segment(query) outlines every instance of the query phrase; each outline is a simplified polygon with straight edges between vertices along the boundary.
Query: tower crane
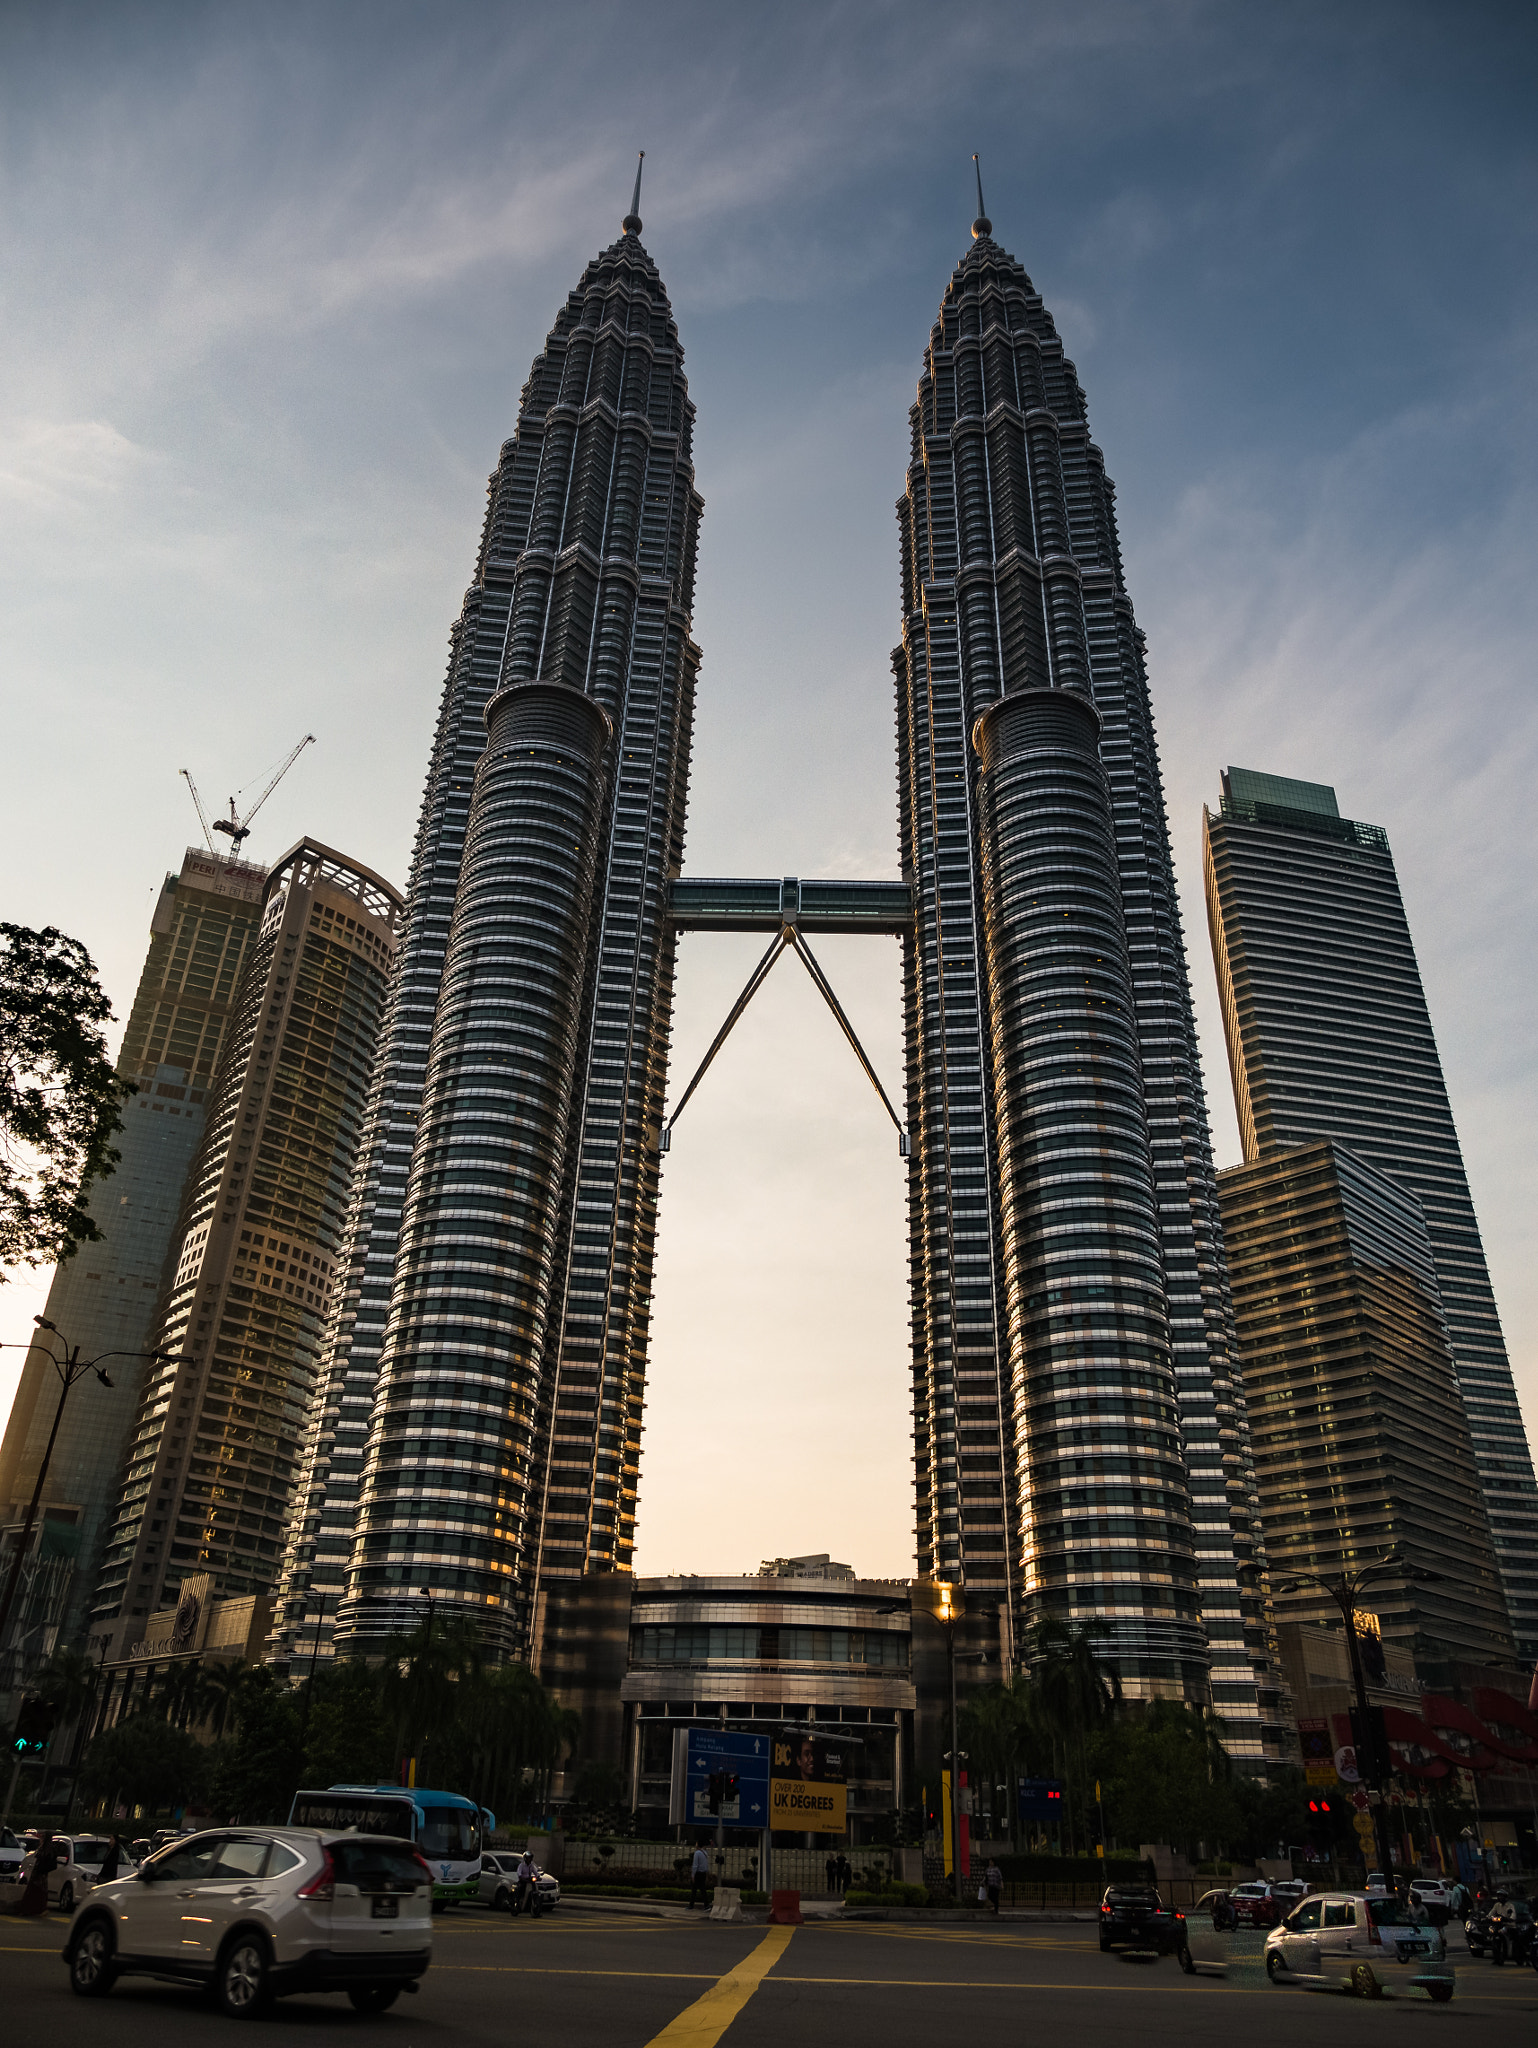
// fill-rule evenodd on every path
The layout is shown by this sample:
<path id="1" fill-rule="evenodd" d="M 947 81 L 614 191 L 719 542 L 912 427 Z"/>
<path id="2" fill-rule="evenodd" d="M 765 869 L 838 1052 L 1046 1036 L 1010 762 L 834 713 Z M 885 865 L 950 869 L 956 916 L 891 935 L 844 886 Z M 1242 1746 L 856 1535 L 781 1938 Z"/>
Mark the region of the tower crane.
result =
<path id="1" fill-rule="evenodd" d="M 224 834 L 231 842 L 230 852 L 238 856 L 244 841 L 249 835 L 251 822 L 306 747 L 314 742 L 316 736 L 308 733 L 287 755 L 268 781 L 259 796 L 243 816 L 239 814 L 234 796 L 229 799 L 229 818 L 216 818 L 210 826 L 196 785 L 189 770 L 179 771 L 188 784 L 205 838 L 211 852 L 218 854 L 212 833 Z"/>

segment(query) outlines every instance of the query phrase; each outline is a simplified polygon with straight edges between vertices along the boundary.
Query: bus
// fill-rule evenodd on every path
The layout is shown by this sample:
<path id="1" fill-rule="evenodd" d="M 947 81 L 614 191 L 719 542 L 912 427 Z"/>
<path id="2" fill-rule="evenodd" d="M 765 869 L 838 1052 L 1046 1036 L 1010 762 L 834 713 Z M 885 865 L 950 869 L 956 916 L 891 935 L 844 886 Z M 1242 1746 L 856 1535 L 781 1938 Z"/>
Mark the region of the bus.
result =
<path id="1" fill-rule="evenodd" d="M 433 1908 L 478 1899 L 483 1845 L 495 1827 L 495 1815 L 458 1793 L 388 1784 L 334 1785 L 323 1790 L 301 1790 L 294 1795 L 289 1820 L 291 1826 L 331 1830 L 347 1830 L 396 1838 L 412 1843 L 434 1869 Z"/>

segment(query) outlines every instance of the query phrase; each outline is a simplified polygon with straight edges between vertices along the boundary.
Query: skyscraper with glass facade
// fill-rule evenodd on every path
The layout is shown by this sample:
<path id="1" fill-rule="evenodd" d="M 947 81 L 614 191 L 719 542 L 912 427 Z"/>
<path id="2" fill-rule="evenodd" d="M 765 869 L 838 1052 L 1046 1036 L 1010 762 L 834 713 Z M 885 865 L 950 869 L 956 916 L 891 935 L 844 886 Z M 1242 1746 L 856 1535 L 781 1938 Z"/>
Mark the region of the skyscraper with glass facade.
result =
<path id="1" fill-rule="evenodd" d="M 902 862 L 916 914 L 905 966 L 919 1568 L 1001 1599 L 1018 1622 L 1102 1618 L 1127 1693 L 1214 1701 L 1237 1754 L 1253 1764 L 1275 1749 L 1280 1702 L 1268 1658 L 1256 1493 L 1143 648 L 1123 579 L 1110 479 L 1089 430 L 1084 393 L 1040 295 L 982 218 L 940 304 L 912 411 L 908 485 L 900 504 L 903 632 L 895 657 Z"/>
<path id="2" fill-rule="evenodd" d="M 668 298 L 632 211 L 619 239 L 589 264 L 536 358 L 492 481 L 476 571 L 455 631 L 411 879 L 405 942 L 365 1138 L 360 1195 L 346 1253 L 347 1287 L 285 1580 L 279 1630 L 288 1642 L 373 1641 L 419 1616 L 418 1588 L 474 1613 L 495 1650 L 526 1647 L 539 1583 L 629 1568 L 632 1552 L 675 937 L 667 916 L 669 880 L 681 866 L 697 650 L 689 635 L 701 500 L 693 487 L 691 406 Z"/>
<path id="3" fill-rule="evenodd" d="M 1333 788 L 1231 767 L 1223 772 L 1220 813 L 1204 812 L 1204 888 L 1245 1160 L 1264 1160 L 1280 1148 L 1330 1137 L 1391 1178 L 1420 1203 L 1512 1629 L 1525 1658 L 1538 1657 L 1538 1490 L 1462 1155 L 1387 835 L 1379 826 L 1341 817 Z"/>
<path id="4" fill-rule="evenodd" d="M 1453 1663 L 1509 1664 L 1514 1649 L 1422 1210 L 1415 1196 L 1332 1140 L 1279 1148 L 1218 1178 L 1268 1556 L 1275 1581 L 1305 1576 L 1274 1601 L 1278 1621 L 1337 1623 L 1335 1604 L 1306 1578 L 1335 1576 L 1393 1548 L 1405 1566 L 1378 1579 L 1371 1596 L 1383 1637 L 1413 1651 L 1421 1677 L 1438 1692 L 1449 1690 Z"/>
<path id="5" fill-rule="evenodd" d="M 91 1616 L 93 1625 L 127 1644 L 186 1577 L 207 1574 L 219 1597 L 270 1592 L 282 1558 L 321 1342 L 329 1317 L 364 1107 L 371 1081 L 401 899 L 380 877 L 307 839 L 279 860 L 261 881 L 259 912 L 185 1184 L 152 1343 L 168 1357 L 146 1367 L 124 1453 Z"/>
<path id="6" fill-rule="evenodd" d="M 118 1072 L 138 1090 L 124 1103 L 118 1168 L 92 1190 L 90 1207 L 101 1236 L 56 1268 L 45 1316 L 83 1357 L 144 1351 L 152 1345 L 162 1289 L 168 1281 L 186 1176 L 203 1134 L 206 1103 L 243 970 L 260 923 L 264 867 L 189 848 L 178 874 L 167 874 L 151 920 L 149 948 L 117 1061 Z M 109 1364 L 110 1390 L 91 1380 L 78 1387 L 65 1406 L 45 1485 L 44 1505 L 53 1507 L 47 1540 L 68 1547 L 73 1565 L 68 1592 L 55 1621 L 62 1644 L 77 1645 L 86 1621 L 147 1361 L 125 1355 Z M 0 1515 L 24 1513 L 54 1421 L 59 1384 L 49 1359 L 37 1349 L 27 1358 L 0 1452 Z"/>

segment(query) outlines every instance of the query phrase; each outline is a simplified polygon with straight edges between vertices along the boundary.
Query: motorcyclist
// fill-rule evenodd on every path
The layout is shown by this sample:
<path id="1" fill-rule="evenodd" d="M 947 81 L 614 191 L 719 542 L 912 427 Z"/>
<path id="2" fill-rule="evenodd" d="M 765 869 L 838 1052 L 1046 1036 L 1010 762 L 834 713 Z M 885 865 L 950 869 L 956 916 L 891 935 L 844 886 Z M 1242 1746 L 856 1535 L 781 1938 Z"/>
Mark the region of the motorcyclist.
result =
<path id="1" fill-rule="evenodd" d="M 528 1911 L 535 1882 L 535 1870 L 532 1858 L 526 1848 L 516 1868 L 512 1912 L 515 1916 L 521 1911 Z"/>

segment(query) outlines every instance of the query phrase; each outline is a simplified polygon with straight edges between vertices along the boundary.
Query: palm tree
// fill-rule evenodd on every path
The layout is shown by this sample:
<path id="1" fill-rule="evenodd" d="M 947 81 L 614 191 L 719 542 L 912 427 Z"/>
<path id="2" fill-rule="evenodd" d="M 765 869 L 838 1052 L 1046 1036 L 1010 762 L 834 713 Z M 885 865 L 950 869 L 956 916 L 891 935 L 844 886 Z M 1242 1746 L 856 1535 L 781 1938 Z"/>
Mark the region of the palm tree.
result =
<path id="1" fill-rule="evenodd" d="M 249 1667 L 233 1662 L 217 1662 L 209 1666 L 202 1674 L 200 1718 L 207 1719 L 215 1737 L 221 1737 L 229 1724 L 238 1719 L 240 1701 L 248 1681 Z"/>
<path id="2" fill-rule="evenodd" d="M 1076 1747 L 1082 1795 L 1086 1736 L 1108 1722 L 1121 1698 L 1120 1674 L 1100 1661 L 1098 1646 L 1109 1634 L 1108 1623 L 1097 1614 L 1073 1625 L 1051 1615 L 1036 1620 L 1028 1638 L 1031 1681 L 1042 1722 L 1050 1732 L 1055 1752 L 1061 1742 L 1067 1780 L 1070 1776 Z M 1073 1803 L 1067 1800 L 1070 1843 L 1074 1838 Z"/>

